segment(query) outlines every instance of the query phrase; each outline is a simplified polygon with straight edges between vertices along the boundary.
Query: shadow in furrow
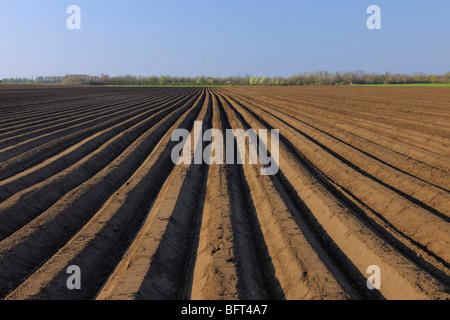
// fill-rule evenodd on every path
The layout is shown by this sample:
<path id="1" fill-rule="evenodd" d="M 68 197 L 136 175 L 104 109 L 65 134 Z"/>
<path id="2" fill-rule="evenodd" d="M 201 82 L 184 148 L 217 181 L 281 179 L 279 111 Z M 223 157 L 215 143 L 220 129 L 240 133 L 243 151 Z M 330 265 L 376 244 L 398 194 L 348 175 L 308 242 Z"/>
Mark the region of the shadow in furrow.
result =
<path id="1" fill-rule="evenodd" d="M 208 165 L 204 163 L 200 164 L 192 163 L 190 167 L 182 186 L 175 206 L 161 240 L 153 257 L 151 265 L 137 294 L 136 299 L 149 300 L 173 300 L 190 299 L 190 293 L 192 288 L 193 276 L 196 260 L 202 218 L 203 206 L 208 175 Z M 212 114 L 211 100 L 208 100 L 208 108 L 202 126 L 202 133 L 211 128 Z M 202 148 L 203 153 L 203 147 L 200 143 L 197 148 Z M 192 131 L 192 126 L 188 129 Z"/>
<path id="2" fill-rule="evenodd" d="M 354 299 L 364 298 L 365 299 L 385 299 L 381 292 L 375 289 L 369 292 L 366 286 L 366 278 L 342 251 L 317 220 L 312 212 L 299 196 L 293 187 L 280 169 L 276 175 L 271 178 L 278 191 L 284 198 L 288 195 L 289 201 L 284 200 L 288 207 L 292 208 L 291 202 L 295 205 L 295 209 L 291 211 L 298 226 L 310 244 L 318 254 L 330 272 L 341 285 L 348 290 Z M 232 99 L 241 106 L 265 126 L 270 130 L 273 129 L 270 125 L 250 110 L 238 102 Z M 233 106 L 229 105 L 239 119 L 246 127 L 246 129 L 251 129 L 250 125 L 244 118 Z M 284 143 L 289 150 L 296 156 L 294 150 L 288 141 L 280 134 L 280 141 Z M 305 164 L 299 158 L 300 163 Z"/>
<path id="3" fill-rule="evenodd" d="M 201 106 L 191 109 L 197 98 L 191 100 L 188 104 L 173 114 L 171 118 L 160 126 L 145 143 L 149 153 L 135 152 L 133 159 L 127 158 L 122 164 L 127 168 L 121 176 L 115 171 L 111 173 L 111 178 L 100 181 L 83 195 L 74 199 L 72 204 L 61 212 L 51 213 L 55 217 L 48 217 L 49 221 L 44 224 L 30 229 L 31 235 L 23 239 L 19 233 L 15 238 L 20 239 L 10 243 L 12 239 L 7 238 L 0 246 L 3 251 L 0 255 L 0 298 L 4 296 L 40 268 L 82 228 L 104 203 L 117 187 L 123 185 L 142 163 L 154 148 L 161 138 L 183 113 L 188 112 L 189 116 L 183 122 L 183 126 L 192 125 L 193 120 L 199 113 Z M 149 204 L 154 200 L 145 198 L 134 200 L 139 202 L 137 211 L 124 217 L 123 212 L 116 218 L 126 220 L 123 224 L 119 222 L 119 227 L 112 224 L 106 232 L 108 236 L 120 238 L 118 242 L 110 242 L 108 238 L 98 236 L 109 249 L 99 251 L 104 257 L 92 260 L 87 266 L 84 272 L 91 272 L 96 275 L 93 279 L 104 279 L 108 274 L 110 264 L 122 253 L 120 249 L 124 245 L 135 225 L 139 226 L 139 219 L 143 219 Z M 171 149 L 169 144 L 163 151 L 164 157 L 158 158 L 156 167 L 160 168 L 160 172 L 153 172 L 154 183 L 149 190 L 149 194 L 156 194 L 159 189 L 174 166 L 170 159 Z M 49 288 L 61 288 L 61 283 L 65 283 L 67 275 L 63 272 L 54 279 L 48 287 L 43 289 L 42 296 L 54 299 L 68 294 L 66 290 L 55 296 Z M 102 281 L 85 284 L 86 289 L 81 293 L 71 293 L 70 298 L 79 294 L 79 298 L 92 298 Z M 148 180 L 140 182 L 137 188 L 141 193 L 144 188 L 148 188 Z M 30 232 L 22 229 L 22 233 Z M 111 248 L 112 243 L 118 245 Z M 6 249 L 12 245 L 11 249 Z"/>
<path id="4" fill-rule="evenodd" d="M 339 191 L 334 182 L 321 171 L 297 150 L 287 139 L 280 135 L 280 139 L 291 151 L 300 162 L 314 174 L 335 197 L 339 199 L 349 207 L 358 219 L 360 221 L 380 238 L 386 241 L 410 260 L 428 272 L 435 278 L 448 288 L 450 287 L 450 281 L 447 274 L 424 259 L 423 257 L 419 256 L 407 246 L 392 235 L 381 225 L 368 216 L 366 212 L 347 196 L 346 197 L 345 192 L 361 205 L 365 207 L 364 203 L 342 186 L 337 186 L 343 190 Z M 394 226 L 385 218 L 379 213 L 368 207 L 367 207 L 374 215 L 405 239 L 426 253 L 447 268 L 450 268 L 450 264 L 439 256 L 429 250 L 424 246 L 403 233 Z M 268 128 L 272 128 L 269 124 L 251 110 L 238 102 L 240 105 Z M 276 118 L 287 125 L 290 125 L 281 119 Z"/>
<path id="5" fill-rule="evenodd" d="M 265 297 L 258 297 L 258 299 L 285 300 L 286 298 L 282 288 L 276 276 L 275 270 L 266 244 L 253 202 L 249 187 L 244 174 L 242 165 L 237 164 L 238 148 L 236 140 L 234 140 L 234 164 L 227 164 L 228 173 L 229 177 L 228 182 L 228 188 L 231 200 L 234 204 L 232 207 L 232 219 L 234 239 L 237 253 L 237 265 L 239 277 L 238 286 L 240 289 L 243 300 L 253 298 L 249 288 L 254 287 L 254 282 L 256 282 L 257 287 L 261 287 L 267 296 Z M 221 116 L 222 126 L 223 130 L 232 129 L 227 115 L 220 99 L 217 99 Z"/>

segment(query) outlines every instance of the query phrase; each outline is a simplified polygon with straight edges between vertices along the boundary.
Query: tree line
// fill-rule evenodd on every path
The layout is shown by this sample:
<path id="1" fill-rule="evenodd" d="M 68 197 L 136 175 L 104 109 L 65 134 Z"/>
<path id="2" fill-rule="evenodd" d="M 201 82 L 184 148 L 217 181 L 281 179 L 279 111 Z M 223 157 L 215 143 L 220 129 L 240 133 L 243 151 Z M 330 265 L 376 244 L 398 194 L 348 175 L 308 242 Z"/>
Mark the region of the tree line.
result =
<path id="1" fill-rule="evenodd" d="M 185 85 L 200 86 L 211 85 L 209 86 L 230 85 L 276 85 L 280 86 L 305 85 L 339 85 L 362 84 L 412 84 L 435 83 L 450 83 L 450 72 L 439 75 L 431 75 L 423 73 L 407 74 L 392 74 L 389 72 L 383 74 L 371 73 L 369 74 L 362 71 L 350 72 L 343 73 L 339 72 L 330 73 L 325 71 L 320 71 L 312 73 L 305 73 L 297 74 L 287 77 L 260 77 L 247 75 L 243 76 L 239 75 L 226 77 L 213 77 L 199 76 L 195 77 L 163 76 L 136 76 L 132 75 L 118 76 L 111 76 L 103 74 L 99 76 L 82 75 L 51 76 L 32 78 L 6 78 L 0 81 L 4 83 L 28 83 L 49 84 L 76 85 L 129 85 L 133 86 L 146 85 L 154 85 L 181 86 Z"/>

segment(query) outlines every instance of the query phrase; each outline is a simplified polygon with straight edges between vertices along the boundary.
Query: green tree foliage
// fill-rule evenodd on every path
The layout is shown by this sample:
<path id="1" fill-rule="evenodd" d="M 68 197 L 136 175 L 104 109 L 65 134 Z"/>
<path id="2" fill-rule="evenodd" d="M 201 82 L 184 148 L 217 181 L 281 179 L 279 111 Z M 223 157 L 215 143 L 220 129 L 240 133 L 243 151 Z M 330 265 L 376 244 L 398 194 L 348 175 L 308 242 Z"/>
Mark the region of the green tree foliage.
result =
<path id="1" fill-rule="evenodd" d="M 250 85 L 259 85 L 260 83 L 259 77 L 251 77 L 249 81 Z"/>
<path id="2" fill-rule="evenodd" d="M 159 84 L 162 85 L 168 84 L 167 83 L 167 77 L 166 77 L 162 75 L 159 77 Z"/>
<path id="3" fill-rule="evenodd" d="M 381 74 L 372 73 L 368 74 L 360 71 L 340 73 L 340 72 L 331 73 L 324 71 L 320 71 L 313 73 L 308 73 L 296 74 L 289 77 L 275 77 L 271 78 L 245 75 L 245 76 L 238 75 L 223 78 L 219 77 L 207 77 L 203 76 L 193 77 L 179 77 L 167 75 L 142 77 L 142 76 L 127 75 L 123 76 L 111 76 L 103 74 L 99 76 L 81 75 L 74 75 L 37 77 L 35 80 L 26 78 L 7 78 L 0 80 L 4 83 L 50 83 L 68 85 L 131 85 L 135 86 L 142 85 L 171 85 L 175 86 L 184 85 L 195 85 L 199 86 L 212 85 L 250 85 L 254 86 L 261 85 L 273 85 L 277 86 L 284 85 L 339 85 L 362 84 L 403 84 L 426 83 L 450 83 L 450 72 L 440 75 L 429 75 L 422 73 L 418 73 L 410 75 L 404 74 L 392 74 L 388 72 Z"/>

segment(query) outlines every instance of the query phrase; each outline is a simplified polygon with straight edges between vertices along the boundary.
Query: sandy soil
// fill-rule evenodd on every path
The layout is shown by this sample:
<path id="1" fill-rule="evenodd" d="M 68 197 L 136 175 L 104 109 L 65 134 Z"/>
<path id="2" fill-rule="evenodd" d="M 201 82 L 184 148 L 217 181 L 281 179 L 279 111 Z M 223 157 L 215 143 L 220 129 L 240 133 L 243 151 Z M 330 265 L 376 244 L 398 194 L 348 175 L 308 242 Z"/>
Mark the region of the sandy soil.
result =
<path id="1" fill-rule="evenodd" d="M 227 299 L 450 299 L 450 89 L 442 88 L 339 87 L 235 87 L 202 89 L 192 88 L 116 88 L 25 86 L 0 86 L 0 299 Z M 176 143 L 171 140 L 172 133 L 179 128 L 193 130 L 194 121 L 203 121 L 202 133 L 209 129 L 278 129 L 280 133 L 280 171 L 274 176 L 261 176 L 262 164 L 172 164 L 171 152 Z M 77 265 L 82 271 L 82 290 L 67 290 L 67 267 Z M 367 289 L 367 268 L 373 264 L 381 268 L 381 289 Z M 205 143 L 192 150 L 191 158 L 206 147 Z"/>

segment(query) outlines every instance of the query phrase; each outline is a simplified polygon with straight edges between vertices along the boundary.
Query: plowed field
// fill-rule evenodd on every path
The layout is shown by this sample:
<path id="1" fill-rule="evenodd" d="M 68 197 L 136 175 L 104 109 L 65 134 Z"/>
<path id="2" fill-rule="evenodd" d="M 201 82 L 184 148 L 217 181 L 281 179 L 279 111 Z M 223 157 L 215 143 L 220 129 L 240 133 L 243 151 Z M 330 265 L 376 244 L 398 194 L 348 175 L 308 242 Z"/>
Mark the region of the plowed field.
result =
<path id="1" fill-rule="evenodd" d="M 0 86 L 0 299 L 340 299 L 450 299 L 450 90 L 445 88 L 334 87 L 109 88 L 42 86 Z M 177 142 L 170 140 L 174 131 L 181 128 L 193 131 L 194 121 L 203 121 L 202 130 L 214 129 L 279 129 L 279 172 L 272 176 L 261 175 L 262 164 L 173 164 L 170 154 Z M 68 267 L 74 265 L 81 269 L 82 290 L 69 290 L 66 285 Z M 381 288 L 370 290 L 367 285 L 369 266 L 378 266 L 381 272 Z"/>

